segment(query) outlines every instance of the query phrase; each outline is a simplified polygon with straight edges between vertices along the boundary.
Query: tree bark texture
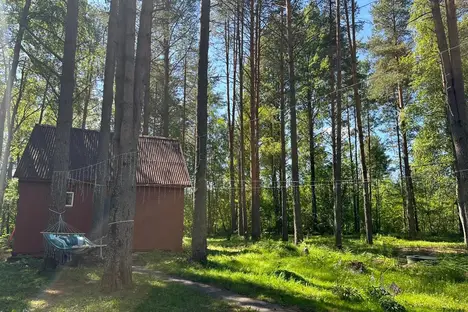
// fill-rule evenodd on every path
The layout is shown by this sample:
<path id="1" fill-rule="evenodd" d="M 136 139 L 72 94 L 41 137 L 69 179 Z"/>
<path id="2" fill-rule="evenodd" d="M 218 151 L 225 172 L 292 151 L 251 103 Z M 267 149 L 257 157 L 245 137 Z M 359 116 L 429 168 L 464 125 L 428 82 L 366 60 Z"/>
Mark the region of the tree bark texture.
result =
<path id="1" fill-rule="evenodd" d="M 9 111 L 11 101 L 13 84 L 15 80 L 18 66 L 21 47 L 24 32 L 27 27 L 28 23 L 28 17 L 31 4 L 31 0 L 26 0 L 23 9 L 21 13 L 19 29 L 17 34 L 15 43 L 13 51 L 13 56 L 11 68 L 8 74 L 8 78 L 6 87 L 3 96 L 0 109 L 0 156 L 2 155 L 2 151 L 4 134 L 5 122 L 6 116 Z"/>
<path id="2" fill-rule="evenodd" d="M 136 0 L 125 0 L 119 4 L 119 13 L 122 23 L 120 31 L 124 32 L 123 39 L 119 43 L 121 50 L 119 57 L 118 66 L 124 67 L 120 69 L 123 74 L 123 87 L 120 98 L 116 96 L 116 115 L 120 116 L 116 121 L 115 129 L 119 131 L 117 145 L 115 149 L 114 174 L 110 211 L 109 210 L 108 252 L 104 266 L 104 272 L 101 282 L 104 291 L 114 291 L 130 287 L 132 283 L 132 262 L 133 238 L 136 195 L 136 183 L 137 139 L 135 130 L 140 126 L 134 124 L 136 119 L 134 115 L 135 109 L 134 97 L 135 79 L 135 42 Z"/>
<path id="3" fill-rule="evenodd" d="M 443 67 L 445 82 L 447 100 L 449 108 L 447 111 L 455 151 L 459 212 L 463 230 L 465 243 L 468 247 L 468 220 L 467 215 L 468 193 L 468 115 L 465 98 L 461 60 L 455 4 L 453 0 L 446 0 L 446 9 L 449 43 L 447 45 L 447 39 L 441 14 L 440 5 L 438 0 L 431 0 L 431 10 L 435 26 L 435 30 L 440 56 Z"/>
<path id="4" fill-rule="evenodd" d="M 335 244 L 337 248 L 342 248 L 342 201 L 341 178 L 341 173 L 342 155 L 341 151 L 342 139 L 341 131 L 342 121 L 341 94 L 341 28 L 340 21 L 341 17 L 340 10 L 340 0 L 335 0 L 336 2 L 336 54 L 336 83 L 335 114 L 335 147 L 333 172 L 334 184 L 334 216 L 335 238 Z"/>
<path id="5" fill-rule="evenodd" d="M 201 0 L 199 53 L 198 74 L 197 114 L 197 138 L 196 161 L 195 187 L 193 225 L 192 234 L 192 260 L 206 264 L 207 260 L 207 239 L 206 216 L 206 197 L 207 187 L 206 182 L 207 160 L 207 124 L 208 114 L 207 110 L 208 102 L 208 59 L 209 39 L 210 17 L 210 0 Z"/>
<path id="6" fill-rule="evenodd" d="M 117 43 L 118 37 L 118 27 L 117 23 L 119 6 L 119 0 L 112 0 L 110 4 L 110 13 L 108 25 L 108 34 L 106 50 L 106 56 L 104 74 L 103 99 L 101 114 L 101 120 L 99 138 L 97 163 L 101 164 L 96 171 L 96 184 L 93 191 L 93 213 L 92 222 L 91 239 L 96 239 L 107 234 L 107 220 L 105 220 L 105 200 L 108 195 L 108 183 L 109 163 L 108 163 L 110 148 L 110 127 L 112 110 L 112 106 L 114 98 L 114 83 Z"/>
<path id="7" fill-rule="evenodd" d="M 57 123 L 55 134 L 55 144 L 53 160 L 53 170 L 51 190 L 52 205 L 51 209 L 58 212 L 63 212 L 65 208 L 67 180 L 68 180 L 69 160 L 70 134 L 72 125 L 73 109 L 73 96 L 75 84 L 75 60 L 77 39 L 79 0 L 68 0 L 65 30 L 65 39 L 61 78 L 61 82 Z M 58 215 L 54 215 L 50 222 L 53 223 L 58 219 Z"/>

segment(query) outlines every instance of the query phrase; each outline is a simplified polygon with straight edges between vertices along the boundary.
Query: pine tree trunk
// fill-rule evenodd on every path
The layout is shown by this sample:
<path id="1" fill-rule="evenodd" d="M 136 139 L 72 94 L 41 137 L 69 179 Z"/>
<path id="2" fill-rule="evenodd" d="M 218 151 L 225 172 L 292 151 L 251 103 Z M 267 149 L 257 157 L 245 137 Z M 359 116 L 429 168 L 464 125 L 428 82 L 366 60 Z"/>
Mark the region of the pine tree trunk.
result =
<path id="1" fill-rule="evenodd" d="M 192 260 L 206 264 L 207 260 L 207 245 L 206 212 L 206 193 L 207 189 L 206 180 L 207 158 L 207 124 L 208 114 L 207 110 L 208 102 L 208 60 L 209 38 L 210 14 L 210 0 L 202 0 L 201 5 L 199 53 L 198 74 L 197 114 L 197 139 L 196 166 L 193 225 L 192 234 Z"/>
<path id="2" fill-rule="evenodd" d="M 150 70 L 147 71 L 145 90 L 144 92 L 143 109 L 142 107 L 143 113 L 143 125 L 142 134 L 145 135 L 149 135 L 149 123 L 151 111 L 150 106 L 150 101 L 151 97 L 150 92 Z M 182 142 L 182 148 L 184 143 L 185 142 Z M 151 63 L 148 65 L 151 66 Z M 150 54 L 150 58 L 151 60 L 151 56 Z M 150 53 L 151 55 L 151 50 Z"/>
<path id="3" fill-rule="evenodd" d="M 105 213 L 105 200 L 108 195 L 107 184 L 108 186 L 108 163 L 110 147 L 110 127 L 113 101 L 114 97 L 114 81 L 118 32 L 118 24 L 117 24 L 119 5 L 119 0 L 112 0 L 110 4 L 110 10 L 108 26 L 108 34 L 106 50 L 106 57 L 104 75 L 103 98 L 101 114 L 101 120 L 99 138 L 97 163 L 104 164 L 98 167 L 96 174 L 96 184 L 93 193 L 93 206 L 92 229 L 90 235 L 91 239 L 96 239 L 107 234 L 107 220 L 104 219 Z"/>
<path id="4" fill-rule="evenodd" d="M 13 138 L 15 131 L 15 122 L 19 106 L 23 96 L 24 91 L 26 84 L 26 75 L 25 68 L 23 67 L 20 81 L 19 90 L 15 104 L 11 113 L 11 116 L 7 115 L 8 133 L 7 140 L 4 153 L 2 155 L 2 162 L 0 172 L 0 210 L 4 209 L 3 205 L 4 201 L 5 190 L 7 185 L 8 169 L 11 169 L 10 154 L 11 146 Z M 7 216 L 9 216 L 9 212 L 7 212 Z"/>
<path id="5" fill-rule="evenodd" d="M 151 35 L 153 6 L 154 0 L 143 0 L 140 15 L 140 23 L 138 31 L 138 39 L 135 62 L 134 95 L 133 117 L 134 133 L 134 137 L 139 138 L 139 133 L 141 121 L 141 111 L 144 106 L 145 92 L 149 83 L 150 62 L 151 52 Z"/>
<path id="6" fill-rule="evenodd" d="M 450 127 L 455 150 L 457 186 L 460 218 L 464 234 L 464 240 L 468 247 L 468 220 L 467 215 L 468 193 L 468 116 L 465 99 L 462 68 L 458 35 L 458 30 L 455 5 L 453 0 L 446 1 L 447 17 L 447 23 L 449 34 L 449 44 L 448 46 L 439 3 L 437 0 L 431 0 L 431 9 L 435 27 L 438 46 L 443 66 L 445 81 L 442 81 L 443 86 L 445 83 L 448 104 L 450 109 L 447 110 Z"/>
<path id="7" fill-rule="evenodd" d="M 243 236 L 247 236 L 247 205 L 246 200 L 245 177 L 245 154 L 244 119 L 244 100 L 243 96 L 244 86 L 244 59 L 243 54 L 244 50 L 243 46 L 244 36 L 244 3 L 240 2 L 239 22 L 240 26 L 238 29 L 239 49 L 238 53 L 239 67 L 239 109 L 240 113 L 239 117 L 240 121 L 240 129 L 239 168 L 239 181 L 240 197 L 239 204 L 240 202 L 239 213 L 239 235 Z"/>
<path id="8" fill-rule="evenodd" d="M 236 195 L 235 184 L 234 148 L 235 142 L 234 143 L 235 136 L 235 123 L 236 101 L 236 89 L 237 79 L 236 81 L 237 73 L 237 50 L 236 33 L 234 33 L 234 37 L 233 42 L 234 45 L 233 50 L 233 83 L 232 106 L 232 115 L 230 129 L 230 171 L 231 181 L 230 186 L 231 190 L 230 194 L 231 216 L 231 229 L 233 233 L 238 230 L 238 226 L 237 221 L 238 217 L 235 202 Z M 235 29 L 238 27 L 237 21 L 234 21 Z"/>
<path id="9" fill-rule="evenodd" d="M 92 73 L 90 68 L 92 67 L 92 60 L 90 60 L 88 65 L 87 82 L 87 87 L 86 94 L 84 102 L 83 113 L 82 118 L 81 129 L 86 129 L 86 125 L 88 113 L 89 103 L 91 98 L 92 86 Z"/>
<path id="10" fill-rule="evenodd" d="M 45 110 L 46 106 L 47 94 L 49 89 L 49 85 L 48 81 L 46 81 L 46 85 L 44 89 L 44 93 L 42 98 L 40 112 L 38 123 L 38 124 L 42 124 Z"/>
<path id="11" fill-rule="evenodd" d="M 20 53 L 23 36 L 28 24 L 28 17 L 31 4 L 31 0 L 26 0 L 21 14 L 19 28 L 16 39 L 13 51 L 13 56 L 11 68 L 8 74 L 8 78 L 6 87 L 4 92 L 3 97 L 0 108 L 0 156 L 2 155 L 2 151 L 4 134 L 5 123 L 7 114 L 8 114 L 12 96 L 12 90 L 15 79 L 16 79 L 17 69 L 19 62 Z"/>
<path id="12" fill-rule="evenodd" d="M 346 112 L 347 110 L 347 122 L 348 144 L 349 150 L 350 172 L 351 178 L 354 174 L 354 167 L 355 167 L 353 155 L 353 151 L 351 137 L 351 120 L 349 103 L 347 103 Z M 353 195 L 353 207 L 354 227 L 354 231 L 355 233 L 359 233 L 359 226 L 356 221 L 359 217 L 359 209 L 357 205 L 357 193 L 356 189 L 357 187 L 356 183 L 353 183 L 352 189 Z"/>
<path id="13" fill-rule="evenodd" d="M 259 180 L 259 175 L 257 172 L 259 168 L 258 160 L 257 158 L 258 154 L 257 150 L 258 146 L 257 130 L 258 114 L 258 109 L 256 101 L 256 75 L 257 71 L 256 64 L 256 35 L 255 7 L 255 0 L 250 0 L 250 132 L 251 140 L 250 138 L 251 158 L 251 185 L 252 201 L 251 205 L 252 223 L 252 240 L 258 240 L 260 237 L 260 215 Z"/>
<path id="14" fill-rule="evenodd" d="M 340 0 L 336 0 L 336 43 L 336 95 L 335 102 L 336 106 L 335 111 L 335 144 L 333 173 L 334 183 L 334 216 L 335 238 L 335 244 L 337 248 L 342 248 L 342 201 L 341 178 L 341 161 L 342 157 L 341 152 L 342 138 L 341 131 L 342 119 L 341 96 L 341 29 L 340 20 L 341 16 L 340 11 Z"/>
<path id="15" fill-rule="evenodd" d="M 280 59 L 279 70 L 280 88 L 279 92 L 280 98 L 280 139 L 281 143 L 280 176 L 280 189 L 281 205 L 282 233 L 282 241 L 288 241 L 288 227 L 287 204 L 287 194 L 286 171 L 286 145 L 285 128 L 286 124 L 285 117 L 285 92 L 284 57 L 283 34 L 284 24 L 284 19 L 283 12 L 281 9 L 281 27 L 280 50 Z"/>
<path id="16" fill-rule="evenodd" d="M 290 121 L 291 125 L 290 133 L 291 141 L 291 156 L 292 178 L 292 184 L 294 207 L 293 211 L 294 225 L 294 241 L 296 245 L 303 240 L 301 210 L 299 186 L 299 171 L 298 156 L 297 137 L 296 102 L 296 94 L 295 85 L 296 81 L 295 77 L 294 58 L 293 44 L 292 13 L 291 2 L 290 0 L 286 0 L 287 15 L 288 45 L 289 82 L 290 87 L 289 94 Z"/>
<path id="17" fill-rule="evenodd" d="M 335 158 L 336 154 L 336 112 L 335 101 L 336 97 L 335 84 L 335 65 L 334 54 L 336 50 L 336 20 L 334 23 L 333 4 L 333 0 L 329 0 L 328 4 L 329 14 L 328 23 L 329 21 L 329 31 L 330 41 L 328 53 L 329 67 L 329 88 L 334 91 L 329 93 L 330 106 L 331 116 L 332 157 L 332 178 L 334 181 L 334 175 L 336 160 Z M 334 203 L 335 194 L 334 191 L 334 184 L 333 181 L 330 185 L 330 193 L 331 197 L 330 200 Z"/>
<path id="18" fill-rule="evenodd" d="M 404 176 L 406 191 L 406 207 L 408 222 L 408 234 L 410 239 L 414 239 L 416 236 L 417 230 L 415 214 L 416 208 L 414 204 L 415 202 L 413 186 L 411 170 L 409 162 L 409 155 L 407 135 L 405 124 L 405 120 L 400 120 L 401 138 L 402 136 L 402 150 L 404 169 Z M 403 90 L 400 84 L 399 84 L 397 89 L 399 110 L 401 111 L 405 108 L 403 97 Z"/>
<path id="19" fill-rule="evenodd" d="M 229 66 L 230 60 L 229 56 L 230 48 L 230 37 L 229 20 L 226 20 L 225 23 L 224 35 L 225 43 L 225 50 L 226 82 L 226 97 L 227 107 L 228 127 L 229 149 L 229 165 L 230 187 L 230 193 L 229 197 L 230 201 L 231 221 L 231 225 L 229 235 L 233 234 L 237 227 L 237 218 L 235 206 L 235 185 L 234 162 L 234 128 L 235 106 L 232 107 L 232 116 L 231 116 L 230 81 L 230 70 Z"/>
<path id="20" fill-rule="evenodd" d="M 314 110 L 312 104 L 312 92 L 309 86 L 308 90 L 307 103 L 308 122 L 309 134 L 309 149 L 310 171 L 311 194 L 312 200 L 311 204 L 312 212 L 312 232 L 318 232 L 318 220 L 317 203 L 316 194 L 315 159 L 315 138 L 314 129 L 315 117 Z"/>
<path id="21" fill-rule="evenodd" d="M 55 144 L 53 160 L 53 170 L 51 190 L 51 194 L 52 202 L 51 209 L 60 212 L 64 211 L 66 198 L 66 190 L 68 175 L 69 163 L 70 132 L 72 127 L 73 107 L 73 96 L 75 84 L 75 61 L 77 37 L 79 0 L 67 0 L 67 10 L 65 30 L 65 40 L 62 67 L 61 82 L 57 123 L 55 134 Z M 53 223 L 57 220 L 58 216 L 53 216 L 55 217 L 49 222 Z"/>
<path id="22" fill-rule="evenodd" d="M 164 62 L 164 81 L 163 90 L 162 113 L 162 136 L 167 137 L 169 136 L 169 116 L 170 96 L 169 92 L 170 76 L 170 31 L 169 18 L 165 17 L 163 22 L 164 24 L 163 54 Z M 165 9 L 167 16 L 170 12 L 171 8 L 170 1 L 166 0 L 165 3 Z"/>
<path id="23" fill-rule="evenodd" d="M 359 172 L 358 148 L 359 144 L 358 135 L 357 116 L 356 107 L 355 107 L 353 116 L 354 118 L 354 125 L 355 129 L 354 134 L 354 156 L 355 162 L 354 160 L 355 165 L 354 182 L 356 185 L 356 199 L 358 211 L 356 215 L 357 218 L 354 220 L 355 224 L 355 228 L 359 229 L 358 230 L 357 233 L 360 233 L 361 229 L 361 225 L 360 208 L 360 204 L 359 200 L 360 196 Z"/>
<path id="24" fill-rule="evenodd" d="M 348 0 L 344 0 L 344 4 L 345 16 L 347 32 L 348 43 L 350 47 L 352 68 L 352 76 L 353 78 L 356 74 L 354 70 L 355 63 L 357 58 L 354 52 L 355 45 L 355 41 L 354 37 L 355 33 L 355 28 L 354 21 L 355 23 L 354 9 L 355 1 L 351 0 L 352 2 L 352 15 L 351 17 L 353 25 L 351 30 L 348 5 Z M 356 181 L 353 185 L 353 203 L 354 225 L 354 233 L 360 233 L 359 216 L 358 196 L 357 187 L 357 177 Z M 347 105 L 348 133 L 348 139 L 350 159 L 351 169 L 351 176 L 354 176 L 354 168 L 352 152 L 351 135 L 351 122 L 349 109 L 349 105 Z M 354 93 L 354 97 L 359 96 L 358 90 L 358 85 L 354 86 L 355 82 L 353 80 Z"/>
<path id="25" fill-rule="evenodd" d="M 104 271 L 101 283 L 104 291 L 114 291 L 130 287 L 132 283 L 132 261 L 134 221 L 136 197 L 136 166 L 137 156 L 136 152 L 138 137 L 134 135 L 138 132 L 139 126 L 134 123 L 137 118 L 135 114 L 134 92 L 135 84 L 135 33 L 136 11 L 136 0 L 127 0 L 119 6 L 121 16 L 124 23 L 120 26 L 125 35 L 123 40 L 119 42 L 122 48 L 118 65 L 123 68 L 124 80 L 121 98 L 116 97 L 116 112 L 121 117 L 116 122 L 115 130 L 119 131 L 116 149 L 115 173 L 109 215 L 108 252 L 104 266 Z"/>
<path id="26" fill-rule="evenodd" d="M 186 142 L 186 122 L 187 124 L 186 115 L 186 109 L 187 89 L 187 55 L 186 53 L 184 60 L 184 69 L 183 88 L 183 92 L 182 123 L 181 127 L 182 129 L 182 150 L 185 154 Z M 146 116 L 146 112 L 144 117 L 149 119 L 149 115 L 147 118 Z"/>

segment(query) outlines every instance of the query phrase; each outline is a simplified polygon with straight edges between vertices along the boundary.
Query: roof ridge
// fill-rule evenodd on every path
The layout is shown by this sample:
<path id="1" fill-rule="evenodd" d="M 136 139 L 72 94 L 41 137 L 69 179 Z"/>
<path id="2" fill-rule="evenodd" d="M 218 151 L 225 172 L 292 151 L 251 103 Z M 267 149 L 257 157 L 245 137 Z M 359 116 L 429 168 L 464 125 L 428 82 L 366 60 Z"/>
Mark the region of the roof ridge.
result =
<path id="1" fill-rule="evenodd" d="M 139 134 L 139 138 L 145 138 L 150 139 L 163 140 L 179 142 L 179 140 L 175 138 L 172 138 L 160 136 L 140 135 Z M 91 132 L 98 133 L 101 131 L 99 130 L 89 129 L 85 129 L 73 127 L 72 126 L 71 130 L 87 132 Z M 56 129 L 56 126 L 47 124 L 36 124 L 36 127 L 51 128 Z M 110 133 L 113 134 L 113 132 Z"/>
<path id="2" fill-rule="evenodd" d="M 152 139 L 162 140 L 173 141 L 178 142 L 179 140 L 175 138 L 171 138 L 160 136 L 141 135 L 140 134 L 139 138 L 143 138 Z"/>

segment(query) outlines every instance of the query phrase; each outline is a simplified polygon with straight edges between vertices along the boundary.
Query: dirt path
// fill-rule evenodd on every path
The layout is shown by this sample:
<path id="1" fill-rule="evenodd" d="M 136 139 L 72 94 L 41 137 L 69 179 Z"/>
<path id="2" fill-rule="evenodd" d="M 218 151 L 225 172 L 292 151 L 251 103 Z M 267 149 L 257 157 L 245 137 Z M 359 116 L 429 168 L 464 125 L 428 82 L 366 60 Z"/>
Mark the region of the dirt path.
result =
<path id="1" fill-rule="evenodd" d="M 156 278 L 164 281 L 182 284 L 196 289 L 214 298 L 223 300 L 243 308 L 261 312 L 295 312 L 298 310 L 287 309 L 275 304 L 242 296 L 230 291 L 205 284 L 180 278 L 170 277 L 161 272 L 147 269 L 141 266 L 133 266 L 133 272 L 143 274 L 148 274 L 153 276 Z"/>

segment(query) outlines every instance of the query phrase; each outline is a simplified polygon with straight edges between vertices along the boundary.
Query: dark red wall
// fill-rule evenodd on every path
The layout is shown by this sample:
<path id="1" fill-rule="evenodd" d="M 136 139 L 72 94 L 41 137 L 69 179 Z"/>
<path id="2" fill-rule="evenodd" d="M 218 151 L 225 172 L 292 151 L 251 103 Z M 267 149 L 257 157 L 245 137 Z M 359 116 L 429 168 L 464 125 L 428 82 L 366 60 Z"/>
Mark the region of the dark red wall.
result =
<path id="1" fill-rule="evenodd" d="M 174 251 L 182 251 L 183 227 L 184 194 L 182 188 L 150 187 L 137 187 L 137 200 L 134 233 L 134 250 L 141 251 L 156 249 Z"/>
<path id="2" fill-rule="evenodd" d="M 137 187 L 137 201 L 134 228 L 134 251 L 144 251 L 156 249 L 175 251 L 182 251 L 183 225 L 183 214 L 184 196 L 182 188 L 149 187 Z M 41 254 L 43 250 L 43 239 L 40 232 L 46 230 L 49 217 L 50 191 L 50 183 L 40 182 L 31 182 L 19 181 L 19 199 L 14 242 L 14 252 L 18 254 Z M 68 208 L 63 218 L 66 222 L 80 231 L 89 233 L 91 225 L 93 191 L 91 186 L 82 185 L 73 189 L 75 194 L 73 207 Z"/>

